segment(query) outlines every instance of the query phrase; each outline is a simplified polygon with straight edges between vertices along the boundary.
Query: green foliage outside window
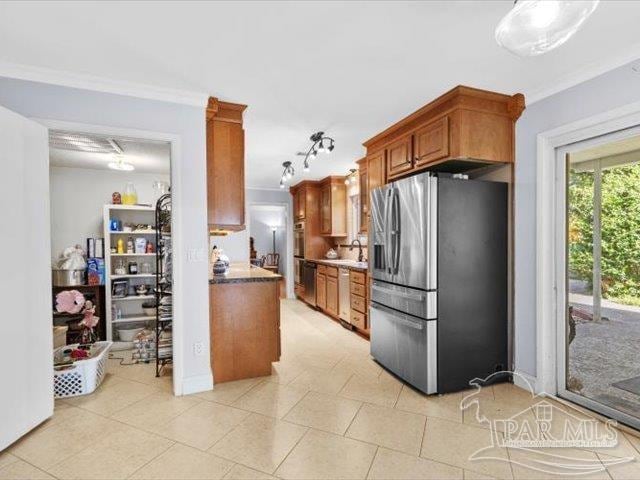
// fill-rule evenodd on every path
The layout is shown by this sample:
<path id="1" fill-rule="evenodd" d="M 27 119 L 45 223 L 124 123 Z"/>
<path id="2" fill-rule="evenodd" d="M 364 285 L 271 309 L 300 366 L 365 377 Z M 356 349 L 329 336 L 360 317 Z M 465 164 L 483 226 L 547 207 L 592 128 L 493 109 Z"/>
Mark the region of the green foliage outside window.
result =
<path id="1" fill-rule="evenodd" d="M 602 171 L 602 261 L 602 297 L 628 304 L 640 305 L 640 163 Z M 571 278 L 583 280 L 592 288 L 593 250 L 593 194 L 594 176 L 593 172 L 576 172 L 572 170 L 570 174 L 569 191 L 569 224 L 568 228 L 569 252 L 569 265 Z"/>

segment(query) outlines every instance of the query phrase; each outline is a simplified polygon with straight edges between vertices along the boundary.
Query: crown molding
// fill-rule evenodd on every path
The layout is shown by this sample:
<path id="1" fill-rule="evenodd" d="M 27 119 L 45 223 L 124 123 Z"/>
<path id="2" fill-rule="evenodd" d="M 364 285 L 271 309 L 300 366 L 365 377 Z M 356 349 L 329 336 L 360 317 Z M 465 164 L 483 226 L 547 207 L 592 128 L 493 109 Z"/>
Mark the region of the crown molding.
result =
<path id="1" fill-rule="evenodd" d="M 91 75 L 74 73 L 46 68 L 11 63 L 0 61 L 0 77 L 5 77 L 87 90 L 154 100 L 200 107 L 205 109 L 209 94 L 199 92 L 167 88 L 144 84 L 115 80 Z"/>
<path id="2" fill-rule="evenodd" d="M 637 44 L 628 51 L 616 56 L 612 56 L 601 62 L 592 63 L 569 74 L 565 75 L 554 81 L 552 86 L 525 92 L 526 102 L 528 106 L 543 99 L 582 83 L 620 67 L 640 59 L 640 44 Z"/>

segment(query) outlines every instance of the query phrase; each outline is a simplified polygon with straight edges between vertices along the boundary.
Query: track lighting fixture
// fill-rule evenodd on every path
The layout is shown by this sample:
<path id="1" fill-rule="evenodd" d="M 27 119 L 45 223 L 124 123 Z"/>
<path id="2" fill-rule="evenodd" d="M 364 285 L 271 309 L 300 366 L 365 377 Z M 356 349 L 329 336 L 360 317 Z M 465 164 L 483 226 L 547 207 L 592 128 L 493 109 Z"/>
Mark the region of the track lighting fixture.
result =
<path id="1" fill-rule="evenodd" d="M 280 184 L 280 188 L 284 188 L 286 182 L 292 178 L 294 178 L 293 177 L 295 173 L 294 167 L 292 166 L 292 162 L 288 161 L 284 161 L 282 165 L 284 170 L 281 176 Z"/>
<path id="2" fill-rule="evenodd" d="M 319 131 L 310 136 L 312 144 L 305 154 L 305 152 L 298 152 L 297 155 L 304 156 L 303 167 L 304 172 L 310 172 L 310 162 L 316 158 L 319 152 L 329 154 L 333 151 L 335 147 L 333 138 L 325 136 L 323 131 Z M 284 170 L 280 182 L 280 188 L 284 188 L 286 182 L 294 176 L 295 172 L 291 163 L 288 161 L 283 163 Z"/>

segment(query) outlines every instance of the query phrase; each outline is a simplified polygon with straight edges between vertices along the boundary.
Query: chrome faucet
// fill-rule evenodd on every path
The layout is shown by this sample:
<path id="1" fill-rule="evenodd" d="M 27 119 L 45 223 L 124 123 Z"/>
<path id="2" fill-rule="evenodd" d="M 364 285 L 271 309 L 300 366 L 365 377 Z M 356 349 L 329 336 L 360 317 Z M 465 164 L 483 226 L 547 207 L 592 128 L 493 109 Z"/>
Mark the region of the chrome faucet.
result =
<path id="1" fill-rule="evenodd" d="M 359 239 L 354 239 L 351 243 L 349 249 L 349 251 L 352 251 L 354 247 L 355 242 L 357 242 L 359 250 L 358 258 L 358 262 L 363 262 L 363 250 L 362 245 Z"/>

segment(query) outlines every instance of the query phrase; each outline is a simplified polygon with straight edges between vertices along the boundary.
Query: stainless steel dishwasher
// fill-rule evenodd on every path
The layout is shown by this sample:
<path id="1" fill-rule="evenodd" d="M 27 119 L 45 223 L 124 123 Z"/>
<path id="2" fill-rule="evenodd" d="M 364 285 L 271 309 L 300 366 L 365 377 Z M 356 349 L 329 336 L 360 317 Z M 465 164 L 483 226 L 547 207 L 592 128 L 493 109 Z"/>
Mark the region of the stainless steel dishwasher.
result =
<path id="1" fill-rule="evenodd" d="M 339 281 L 338 285 L 339 291 L 339 318 L 344 321 L 350 324 L 350 282 L 349 269 L 345 268 L 339 268 Z"/>

